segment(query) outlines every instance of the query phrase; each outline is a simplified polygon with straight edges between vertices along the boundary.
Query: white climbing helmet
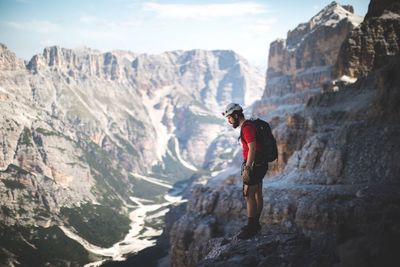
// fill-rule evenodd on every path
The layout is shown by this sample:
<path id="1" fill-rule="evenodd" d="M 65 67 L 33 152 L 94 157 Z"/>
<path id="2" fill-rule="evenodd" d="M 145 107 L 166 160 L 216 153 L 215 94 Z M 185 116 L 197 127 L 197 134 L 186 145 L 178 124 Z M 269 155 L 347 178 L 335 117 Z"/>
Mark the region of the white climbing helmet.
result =
<path id="1" fill-rule="evenodd" d="M 222 115 L 226 117 L 230 115 L 235 111 L 243 112 L 243 110 L 241 106 L 239 104 L 235 103 L 231 103 L 227 105 L 224 112 L 222 112 Z"/>

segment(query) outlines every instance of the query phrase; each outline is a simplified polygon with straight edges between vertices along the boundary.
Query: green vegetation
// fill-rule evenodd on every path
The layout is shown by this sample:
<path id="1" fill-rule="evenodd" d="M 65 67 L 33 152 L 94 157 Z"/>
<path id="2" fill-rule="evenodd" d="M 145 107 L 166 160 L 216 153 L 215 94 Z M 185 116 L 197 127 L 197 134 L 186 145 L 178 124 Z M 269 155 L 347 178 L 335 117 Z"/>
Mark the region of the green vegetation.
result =
<path id="1" fill-rule="evenodd" d="M 14 215 L 13 209 L 12 211 L 9 207 L 8 207 L 5 205 L 1 205 L 1 211 L 6 217 L 10 217 Z"/>
<path id="2" fill-rule="evenodd" d="M 58 147 L 54 147 L 62 153 L 65 153 L 66 149 Z"/>
<path id="3" fill-rule="evenodd" d="M 12 119 L 13 122 L 18 126 L 20 126 L 20 124 L 16 121 Z"/>
<path id="4" fill-rule="evenodd" d="M 166 181 L 174 183 L 175 182 L 180 181 L 189 177 L 193 174 L 193 171 L 189 169 L 184 166 L 178 161 L 172 157 L 171 156 L 171 155 L 167 153 L 164 157 L 163 160 L 163 166 L 160 164 L 154 166 L 152 170 L 153 173 L 157 173 L 161 175 L 160 179 L 165 179 Z M 168 147 L 170 151 L 175 151 L 175 145 L 173 140 L 170 140 Z M 177 156 L 175 153 L 174 157 L 177 158 Z M 168 179 L 163 178 L 168 176 Z"/>
<path id="5" fill-rule="evenodd" d="M 11 173 L 16 176 L 18 177 L 25 176 L 29 174 L 29 172 L 16 165 L 12 164 L 10 164 L 7 168 L 5 172 L 7 173 Z"/>
<path id="6" fill-rule="evenodd" d="M 36 132 L 42 134 L 44 136 L 55 136 L 63 138 L 69 141 L 71 141 L 75 143 L 76 142 L 69 137 L 60 132 L 46 130 L 46 129 L 39 127 L 37 129 L 36 127 Z"/>
<path id="7" fill-rule="evenodd" d="M 67 237 L 64 234 L 57 226 L 52 226 L 48 228 L 36 227 L 25 227 L 16 225 L 8 226 L 0 223 L 0 247 L 16 255 L 16 259 L 19 263 L 19 266 L 82 266 L 93 260 L 93 255 L 90 255 L 81 245 Z M 4 266 L 10 256 L 1 250 L 0 251 L 0 265 Z"/>
<path id="8" fill-rule="evenodd" d="M 6 187 L 13 190 L 17 189 L 18 190 L 25 189 L 25 185 L 24 185 L 18 181 L 17 180 L 5 179 L 0 180 L 5 184 Z"/>
<path id="9" fill-rule="evenodd" d="M 20 207 L 18 211 L 18 214 L 21 216 L 28 213 L 24 208 Z"/>
<path id="10" fill-rule="evenodd" d="M 131 184 L 133 184 L 133 195 L 136 197 L 152 200 L 154 200 L 154 201 L 159 199 L 159 196 L 164 195 L 168 190 L 167 188 L 142 180 L 137 179 L 132 176 L 128 177 L 130 178 Z"/>
<path id="11" fill-rule="evenodd" d="M 133 156 L 139 157 L 139 154 L 136 149 L 123 138 L 116 134 L 116 135 L 113 136 L 117 139 L 118 139 L 119 143 L 124 147 L 124 151 L 126 151 L 128 153 Z"/>
<path id="12" fill-rule="evenodd" d="M 96 180 L 96 189 L 103 197 L 102 201 L 108 205 L 114 207 L 118 209 L 122 206 L 122 202 L 116 192 L 127 199 L 129 196 L 127 188 L 125 183 L 122 183 L 125 179 L 122 174 L 118 171 L 117 167 L 113 167 L 111 156 L 107 152 L 100 148 L 96 143 L 90 142 L 87 147 L 83 150 L 84 154 L 84 159 L 81 160 L 87 162 L 91 169 L 91 173 Z"/>
<path id="13" fill-rule="evenodd" d="M 25 126 L 22 134 L 22 138 L 20 140 L 20 144 L 26 145 L 27 146 L 33 146 L 33 143 L 31 142 L 32 138 L 32 134 L 30 130 L 26 127 Z"/>
<path id="14" fill-rule="evenodd" d="M 37 219 L 49 218 L 50 217 L 50 213 L 45 209 L 41 208 L 34 208 L 34 218 Z"/>
<path id="15" fill-rule="evenodd" d="M 45 136 L 57 136 L 61 137 L 62 135 L 60 133 L 53 131 L 49 131 L 43 128 L 40 127 L 36 129 L 36 133 L 37 132 Z"/>
<path id="16" fill-rule="evenodd" d="M 128 233 L 130 221 L 128 217 L 119 213 L 107 206 L 94 205 L 88 203 L 74 208 L 61 208 L 60 215 L 67 219 L 70 225 L 75 228 L 79 235 L 93 244 L 104 247 L 108 247 L 122 239 Z"/>
<path id="17" fill-rule="evenodd" d="M 132 123 L 131 125 L 134 126 L 134 130 L 137 130 L 137 133 L 141 135 L 139 136 L 145 136 L 143 129 L 145 129 L 145 126 L 143 122 L 128 114 L 128 121 Z"/>

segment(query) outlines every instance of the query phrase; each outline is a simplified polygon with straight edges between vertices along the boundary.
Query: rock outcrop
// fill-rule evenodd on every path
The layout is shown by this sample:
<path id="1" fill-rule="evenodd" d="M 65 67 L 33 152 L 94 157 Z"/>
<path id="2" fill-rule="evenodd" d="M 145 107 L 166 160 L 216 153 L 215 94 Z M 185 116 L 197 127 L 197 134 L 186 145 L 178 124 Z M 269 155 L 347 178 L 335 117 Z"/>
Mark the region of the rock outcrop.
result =
<path id="1" fill-rule="evenodd" d="M 366 15 L 366 19 L 358 28 L 353 31 L 343 44 L 340 50 L 336 67 L 336 74 L 338 77 L 345 75 L 352 77 L 356 77 L 368 74 L 371 70 L 379 68 L 387 63 L 387 57 L 398 54 L 400 50 L 400 6 L 398 1 L 389 0 L 387 1 L 371 1 Z"/>
<path id="2" fill-rule="evenodd" d="M 10 52 L 8 49 L 4 44 L 0 44 L 0 71 L 10 71 L 21 70 L 25 68 L 24 63 L 24 62 L 16 57 L 14 53 Z"/>
<path id="3" fill-rule="evenodd" d="M 209 180 L 204 186 L 195 186 L 185 214 L 173 226 L 170 233 L 171 241 L 171 260 L 173 266 L 364 266 L 396 266 L 400 260 L 398 250 L 394 248 L 400 240 L 398 226 L 400 222 L 400 169 L 395 159 L 400 156 L 400 92 L 400 54 L 378 56 L 385 58 L 385 64 L 368 72 L 366 76 L 357 76 L 357 82 L 332 90 L 320 92 L 309 98 L 304 106 L 281 109 L 271 106 L 271 102 L 259 102 L 254 111 L 270 120 L 279 144 L 280 165 L 264 180 L 264 211 L 260 219 L 263 225 L 262 233 L 248 241 L 238 240 L 235 235 L 246 220 L 245 204 L 241 194 L 241 184 L 237 164 Z M 395 22 L 385 27 L 397 27 Z M 274 115 L 266 115 L 267 108 Z M 373 17 L 362 22 L 368 24 Z M 374 28 L 361 28 L 373 32 Z"/>
<path id="4" fill-rule="evenodd" d="M 263 99 L 290 94 L 305 92 L 311 89 L 319 89 L 323 83 L 332 80 L 332 69 L 336 61 L 340 47 L 347 34 L 355 28 L 362 21 L 362 17 L 355 15 L 351 6 L 342 6 L 335 2 L 332 2 L 306 23 L 299 24 L 295 29 L 288 32 L 286 40 L 280 39 L 273 42 L 270 45 L 267 74 L 266 87 L 264 94 Z"/>

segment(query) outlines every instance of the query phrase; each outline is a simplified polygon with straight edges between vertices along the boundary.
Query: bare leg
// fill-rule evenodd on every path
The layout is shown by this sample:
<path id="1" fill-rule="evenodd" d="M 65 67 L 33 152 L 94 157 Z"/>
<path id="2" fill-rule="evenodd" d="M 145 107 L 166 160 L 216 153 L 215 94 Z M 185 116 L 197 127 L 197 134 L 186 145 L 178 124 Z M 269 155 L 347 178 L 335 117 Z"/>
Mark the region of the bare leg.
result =
<path id="1" fill-rule="evenodd" d="M 248 194 L 246 198 L 247 210 L 247 216 L 250 218 L 255 218 L 257 214 L 257 207 L 255 195 L 256 190 L 255 186 L 248 186 Z"/>
<path id="2" fill-rule="evenodd" d="M 256 211 L 256 218 L 259 219 L 262 211 L 263 209 L 263 198 L 262 187 L 262 183 L 255 185 L 255 193 Z"/>
<path id="3" fill-rule="evenodd" d="M 239 233 L 238 238 L 241 239 L 245 239 L 249 238 L 253 236 L 257 233 L 257 226 L 256 222 L 257 210 L 256 200 L 255 196 L 256 188 L 255 186 L 244 186 L 244 190 L 246 197 L 245 196 L 246 203 L 248 222 L 246 226 L 241 229 L 243 230 Z"/>

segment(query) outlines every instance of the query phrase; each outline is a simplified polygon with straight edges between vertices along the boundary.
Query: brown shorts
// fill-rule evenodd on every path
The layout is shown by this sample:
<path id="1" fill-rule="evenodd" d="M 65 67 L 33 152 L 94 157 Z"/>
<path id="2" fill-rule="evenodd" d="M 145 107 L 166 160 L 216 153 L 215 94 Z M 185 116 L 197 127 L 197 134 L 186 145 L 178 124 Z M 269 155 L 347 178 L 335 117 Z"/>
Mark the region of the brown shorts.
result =
<path id="1" fill-rule="evenodd" d="M 268 169 L 268 163 L 262 163 L 260 164 L 254 164 L 254 166 L 249 175 L 250 177 L 250 179 L 248 183 L 244 183 L 244 184 L 251 185 L 256 185 L 262 183 L 262 181 Z M 241 168 L 241 175 L 243 174 L 244 166 L 246 165 L 246 161 L 244 161 Z"/>

